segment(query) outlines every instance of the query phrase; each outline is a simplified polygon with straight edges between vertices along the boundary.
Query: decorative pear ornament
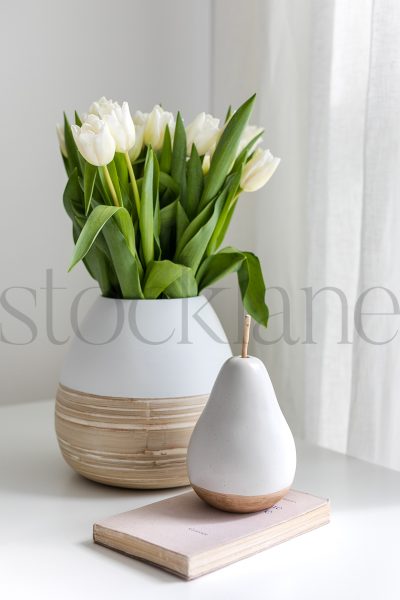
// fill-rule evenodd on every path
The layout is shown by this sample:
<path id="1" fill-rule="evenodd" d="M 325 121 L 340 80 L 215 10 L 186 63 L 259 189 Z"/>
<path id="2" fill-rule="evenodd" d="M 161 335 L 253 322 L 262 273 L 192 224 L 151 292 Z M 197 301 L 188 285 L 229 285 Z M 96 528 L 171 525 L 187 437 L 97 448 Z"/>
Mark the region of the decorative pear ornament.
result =
<path id="1" fill-rule="evenodd" d="M 189 479 L 194 490 L 205 502 L 224 511 L 245 513 L 259 511 L 270 507 L 279 501 L 288 491 L 293 481 L 296 467 L 296 450 L 292 434 L 280 408 L 266 368 L 260 360 L 247 354 L 251 318 L 246 314 L 244 328 L 242 355 L 230 358 L 224 363 L 219 373 L 206 406 L 192 434 L 189 445 L 187 459 Z"/>

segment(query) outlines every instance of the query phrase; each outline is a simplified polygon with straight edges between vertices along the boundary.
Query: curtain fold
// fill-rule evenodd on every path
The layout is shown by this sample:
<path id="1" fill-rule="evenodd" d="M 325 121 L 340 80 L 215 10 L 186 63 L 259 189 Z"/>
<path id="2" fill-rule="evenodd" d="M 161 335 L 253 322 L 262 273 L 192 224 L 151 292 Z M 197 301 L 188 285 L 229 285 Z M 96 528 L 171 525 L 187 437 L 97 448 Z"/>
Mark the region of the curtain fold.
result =
<path id="1" fill-rule="evenodd" d="M 400 338 L 399 329 L 400 273 L 400 4 L 395 0 L 375 0 L 371 11 L 370 52 L 364 133 L 362 212 L 360 235 L 360 255 L 358 289 L 359 298 L 364 292 L 365 298 L 360 312 L 364 313 L 359 323 L 360 334 L 354 338 L 352 362 L 352 384 L 347 449 L 349 453 L 400 470 Z"/>

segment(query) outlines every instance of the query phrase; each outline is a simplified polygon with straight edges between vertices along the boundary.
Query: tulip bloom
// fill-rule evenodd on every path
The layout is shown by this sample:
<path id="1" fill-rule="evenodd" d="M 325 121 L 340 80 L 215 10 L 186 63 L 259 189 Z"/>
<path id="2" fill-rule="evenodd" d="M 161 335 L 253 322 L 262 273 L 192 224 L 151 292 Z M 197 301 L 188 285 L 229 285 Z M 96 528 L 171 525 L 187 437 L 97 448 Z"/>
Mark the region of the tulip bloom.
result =
<path id="1" fill-rule="evenodd" d="M 251 159 L 244 166 L 240 182 L 240 186 L 243 191 L 252 192 L 256 191 L 265 185 L 273 174 L 280 162 L 280 158 L 273 157 L 270 151 L 258 148 L 254 153 Z"/>
<path id="2" fill-rule="evenodd" d="M 168 125 L 172 137 L 173 137 L 175 126 L 175 121 L 172 113 L 163 110 L 161 106 L 156 105 L 148 116 L 144 131 L 144 143 L 147 145 L 151 145 L 154 150 L 160 150 L 163 144 L 166 126 Z"/>
<path id="3" fill-rule="evenodd" d="M 135 145 L 135 127 L 130 112 L 128 102 L 123 102 L 122 106 L 117 102 L 102 97 L 99 101 L 93 103 L 89 109 L 90 113 L 96 115 L 106 122 L 115 141 L 116 145 L 116 151 L 123 153 L 127 152 Z"/>
<path id="4" fill-rule="evenodd" d="M 241 137 L 238 148 L 237 155 L 239 155 L 246 146 L 257 136 L 263 132 L 263 128 L 255 126 L 248 125 L 245 129 Z M 250 149 L 250 152 L 254 151 L 257 146 L 262 142 L 262 138 L 260 136 L 254 144 Z"/>
<path id="5" fill-rule="evenodd" d="M 103 114 L 111 111 L 115 103 L 112 99 L 108 99 L 103 95 L 99 100 L 92 103 L 89 108 L 89 114 L 94 114 L 101 118 Z"/>
<path id="6" fill-rule="evenodd" d="M 114 158 L 116 147 L 115 141 L 107 124 L 97 116 L 93 114 L 89 114 L 86 121 L 80 127 L 72 124 L 71 128 L 75 142 L 80 153 L 90 164 L 97 166 L 104 166 L 110 163 Z"/>
<path id="7" fill-rule="evenodd" d="M 144 133 L 146 125 L 148 120 L 149 114 L 147 113 L 143 113 L 140 111 L 136 111 L 133 117 L 133 121 L 135 129 L 136 138 L 133 147 L 129 151 L 129 155 L 132 162 L 136 160 L 140 154 L 142 150 L 144 141 Z"/>
<path id="8" fill-rule="evenodd" d="M 219 126 L 220 121 L 209 114 L 202 112 L 186 127 L 187 148 L 187 152 L 189 156 L 194 143 L 200 156 L 204 155 L 208 152 L 210 153 L 215 147 L 221 133 Z"/>
<path id="9" fill-rule="evenodd" d="M 64 157 L 68 159 L 68 155 L 65 142 L 65 137 L 64 126 L 57 124 L 56 127 L 57 135 L 59 143 L 60 150 Z"/>

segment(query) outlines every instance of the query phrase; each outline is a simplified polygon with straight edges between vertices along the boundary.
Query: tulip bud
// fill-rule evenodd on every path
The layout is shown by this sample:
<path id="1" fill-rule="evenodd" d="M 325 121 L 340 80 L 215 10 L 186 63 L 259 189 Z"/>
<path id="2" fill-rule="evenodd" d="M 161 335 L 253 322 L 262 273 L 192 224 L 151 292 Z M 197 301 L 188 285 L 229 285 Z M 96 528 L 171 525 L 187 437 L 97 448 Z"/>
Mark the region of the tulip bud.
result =
<path id="1" fill-rule="evenodd" d="M 134 124 L 136 137 L 134 146 L 129 150 L 129 156 L 132 162 L 139 156 L 141 152 L 143 147 L 144 137 L 144 132 L 149 115 L 148 113 L 143 113 L 140 111 L 136 111 L 133 117 L 133 122 Z"/>
<path id="2" fill-rule="evenodd" d="M 131 149 L 135 143 L 135 129 L 130 112 L 128 103 L 123 101 L 122 108 L 118 102 L 114 102 L 103 97 L 98 101 L 93 103 L 89 109 L 91 114 L 95 114 L 106 122 L 115 141 L 117 152 L 121 152 L 125 153 Z"/>
<path id="3" fill-rule="evenodd" d="M 60 146 L 61 154 L 66 158 L 68 158 L 67 146 L 65 144 L 65 140 L 64 125 L 59 125 L 61 124 L 57 123 L 56 128 L 58 140 L 58 142 Z"/>
<path id="4" fill-rule="evenodd" d="M 89 114 L 86 121 L 80 127 L 72 124 L 71 128 L 75 142 L 81 155 L 91 164 L 97 166 L 105 166 L 113 160 L 115 154 L 116 146 L 114 139 L 107 124 L 97 116 L 93 114 Z"/>
<path id="5" fill-rule="evenodd" d="M 213 117 L 212 115 L 202 112 L 186 127 L 187 148 L 187 152 L 189 156 L 194 143 L 200 156 L 204 155 L 214 149 L 221 133 L 219 126 L 219 119 Z"/>
<path id="6" fill-rule="evenodd" d="M 92 103 L 89 108 L 89 114 L 93 114 L 98 116 L 98 117 L 102 118 L 103 114 L 111 111 L 115 103 L 111 99 L 109 100 L 103 96 L 99 100 Z M 85 115 L 85 120 L 87 119 L 87 115 Z"/>
<path id="7" fill-rule="evenodd" d="M 253 192 L 264 186 L 273 174 L 280 162 L 280 158 L 273 157 L 270 151 L 258 148 L 254 153 L 251 159 L 244 166 L 241 178 L 240 186 L 244 191 Z"/>
<path id="8" fill-rule="evenodd" d="M 169 126 L 171 137 L 173 137 L 175 126 L 175 121 L 172 113 L 163 110 L 161 106 L 156 105 L 148 117 L 144 132 L 144 143 L 147 145 L 151 145 L 154 150 L 158 150 L 162 148 L 166 126 Z"/>
<path id="9" fill-rule="evenodd" d="M 263 132 L 263 128 L 258 127 L 249 125 L 245 129 L 241 137 L 237 152 L 238 156 L 244 149 L 255 137 Z M 262 138 L 260 137 L 255 142 L 250 149 L 250 153 L 254 151 L 257 146 L 262 142 Z"/>

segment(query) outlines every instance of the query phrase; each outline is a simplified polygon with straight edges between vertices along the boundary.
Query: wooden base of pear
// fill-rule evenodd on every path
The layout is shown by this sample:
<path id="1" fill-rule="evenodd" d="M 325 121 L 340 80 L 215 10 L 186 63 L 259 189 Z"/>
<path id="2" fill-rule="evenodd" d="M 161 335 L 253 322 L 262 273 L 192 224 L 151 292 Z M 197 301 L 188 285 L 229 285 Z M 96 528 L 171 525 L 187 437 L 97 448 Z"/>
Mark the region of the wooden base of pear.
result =
<path id="1" fill-rule="evenodd" d="M 188 443 L 194 427 L 208 399 L 208 395 L 172 398 L 156 398 L 150 399 L 109 397 L 86 394 L 60 385 L 57 394 L 55 421 L 57 438 L 64 459 L 77 472 L 89 479 L 109 485 L 127 488 L 165 488 L 189 485 L 186 466 L 186 456 Z"/>
<path id="2" fill-rule="evenodd" d="M 270 508 L 285 496 L 289 491 L 289 487 L 271 494 L 255 496 L 247 496 L 214 492 L 210 491 L 198 486 L 191 484 L 194 490 L 200 498 L 210 505 L 223 511 L 238 513 L 249 513 L 256 512 Z"/>

